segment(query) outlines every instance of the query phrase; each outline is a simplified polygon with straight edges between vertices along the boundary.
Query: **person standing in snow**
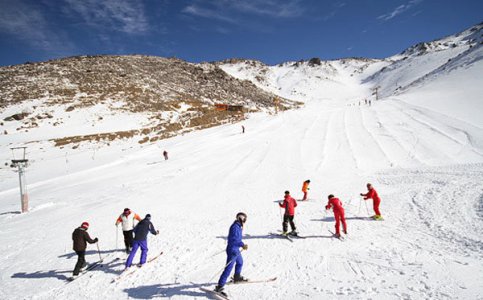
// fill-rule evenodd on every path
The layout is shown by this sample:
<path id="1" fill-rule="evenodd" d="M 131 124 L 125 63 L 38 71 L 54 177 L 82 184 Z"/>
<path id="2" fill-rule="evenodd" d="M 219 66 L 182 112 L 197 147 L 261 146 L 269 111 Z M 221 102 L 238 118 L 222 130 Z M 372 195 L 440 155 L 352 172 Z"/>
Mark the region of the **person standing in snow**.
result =
<path id="1" fill-rule="evenodd" d="M 168 153 L 165 149 L 163 152 L 164 159 L 167 160 L 168 160 Z"/>
<path id="2" fill-rule="evenodd" d="M 75 229 L 72 234 L 73 246 L 73 250 L 77 253 L 78 259 L 73 272 L 74 277 L 79 275 L 80 270 L 86 266 L 85 255 L 86 248 L 87 246 L 87 242 L 91 244 L 98 242 L 98 238 L 93 239 L 92 240 L 87 231 L 89 227 L 89 222 L 83 222 L 80 227 Z"/>
<path id="3" fill-rule="evenodd" d="M 133 230 L 135 235 L 133 243 L 133 247 L 130 253 L 126 262 L 126 268 L 131 267 L 133 259 L 139 247 L 141 250 L 141 254 L 139 266 L 141 266 L 146 262 L 148 249 L 147 240 L 147 236 L 150 231 L 154 235 L 159 234 L 159 230 L 156 230 L 150 220 L 152 215 L 147 214 L 145 218 L 138 223 Z"/>
<path id="4" fill-rule="evenodd" d="M 302 191 L 304 194 L 302 201 L 303 199 L 303 201 L 307 200 L 308 189 L 309 190 L 310 190 L 309 186 L 310 182 L 310 180 L 306 180 L 306 182 L 305 180 L 302 187 Z"/>
<path id="5" fill-rule="evenodd" d="M 235 264 L 234 282 L 244 281 L 248 280 L 241 275 L 243 264 L 243 258 L 241 254 L 240 247 L 244 250 L 248 250 L 248 245 L 242 241 L 242 233 L 243 227 L 246 222 L 247 218 L 247 214 L 241 212 L 236 215 L 236 219 L 229 229 L 228 242 L 226 250 L 227 256 L 227 262 L 224 270 L 219 279 L 218 284 L 215 288 L 215 292 L 221 293 L 226 296 L 226 294 L 224 291 L 224 286 Z"/>
<path id="6" fill-rule="evenodd" d="M 334 197 L 331 193 L 328 197 L 328 203 L 325 207 L 326 210 L 333 209 L 334 216 L 335 220 L 335 228 L 336 234 L 335 232 L 336 237 L 340 237 L 340 224 L 342 221 L 343 230 L 344 234 L 347 234 L 347 227 L 345 217 L 345 212 L 343 206 L 342 208 L 342 203 L 339 199 Z"/>
<path id="7" fill-rule="evenodd" d="M 370 218 L 372 218 L 376 220 L 381 220 L 382 216 L 379 210 L 379 207 L 381 200 L 378 195 L 376 191 L 369 182 L 366 186 L 367 186 L 368 192 L 364 193 L 359 194 L 364 197 L 364 200 L 371 199 L 373 199 L 373 208 L 375 213 L 376 214 Z"/>
<path id="8" fill-rule="evenodd" d="M 297 204 L 296 200 L 290 196 L 290 192 L 289 191 L 285 191 L 284 201 L 282 203 L 278 203 L 281 208 L 285 208 L 285 211 L 283 219 L 283 225 L 282 223 L 283 229 L 283 235 L 291 234 L 293 235 L 297 235 L 296 228 L 294 221 L 295 208 Z M 289 222 L 292 230 L 289 234 L 288 232 L 288 224 Z"/>
<path id="9" fill-rule="evenodd" d="M 245 129 L 244 125 L 240 126 L 242 127 L 242 133 L 245 133 Z"/>
<path id="10" fill-rule="evenodd" d="M 129 254 L 133 246 L 133 230 L 135 226 L 136 221 L 138 222 L 142 220 L 139 215 L 132 212 L 129 208 L 125 208 L 123 212 L 117 219 L 115 224 L 117 227 L 120 223 L 121 224 L 123 232 L 125 246 L 126 248 L 126 253 Z"/>

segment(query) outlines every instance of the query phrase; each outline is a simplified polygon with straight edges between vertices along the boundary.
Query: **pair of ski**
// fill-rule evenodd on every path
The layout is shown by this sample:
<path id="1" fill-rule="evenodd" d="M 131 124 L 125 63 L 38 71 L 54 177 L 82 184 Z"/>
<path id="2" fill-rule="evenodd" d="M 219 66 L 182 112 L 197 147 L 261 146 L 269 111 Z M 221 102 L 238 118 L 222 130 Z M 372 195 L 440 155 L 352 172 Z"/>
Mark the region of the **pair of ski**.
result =
<path id="1" fill-rule="evenodd" d="M 89 265 L 76 276 L 68 277 L 66 281 L 71 282 L 86 274 L 88 272 L 98 267 L 102 267 L 103 259 L 100 260 Z M 117 258 L 112 261 L 119 259 Z"/>
<path id="2" fill-rule="evenodd" d="M 270 235 L 272 235 L 287 239 L 288 240 L 291 242 L 293 242 L 293 239 L 305 239 L 306 237 L 298 235 L 299 234 L 295 234 L 287 233 L 289 234 L 284 234 L 280 232 L 279 233 L 275 233 L 271 232 Z"/>
<path id="3" fill-rule="evenodd" d="M 232 280 L 226 283 L 227 285 L 234 284 L 238 285 L 239 284 L 261 283 L 274 282 L 277 278 L 278 277 L 274 277 L 272 278 L 257 280 L 253 280 L 241 281 L 235 282 L 232 278 Z M 219 292 L 202 287 L 200 287 L 200 290 L 210 294 L 214 297 L 219 300 L 229 300 L 228 296 Z"/>
<path id="4" fill-rule="evenodd" d="M 340 240 L 341 241 L 345 241 L 347 237 L 345 235 L 345 237 L 339 234 L 340 235 L 335 234 L 333 231 L 329 230 L 328 230 L 332 235 L 335 238 Z"/>
<path id="5" fill-rule="evenodd" d="M 136 272 L 136 270 L 140 269 L 142 266 L 143 265 L 138 265 L 137 268 L 132 267 L 124 269 L 119 276 L 113 279 L 111 283 L 117 282 L 118 281 L 122 279 L 131 275 Z M 149 263 L 155 260 L 163 254 L 163 252 L 162 250 L 159 254 L 149 259 L 146 263 Z"/>

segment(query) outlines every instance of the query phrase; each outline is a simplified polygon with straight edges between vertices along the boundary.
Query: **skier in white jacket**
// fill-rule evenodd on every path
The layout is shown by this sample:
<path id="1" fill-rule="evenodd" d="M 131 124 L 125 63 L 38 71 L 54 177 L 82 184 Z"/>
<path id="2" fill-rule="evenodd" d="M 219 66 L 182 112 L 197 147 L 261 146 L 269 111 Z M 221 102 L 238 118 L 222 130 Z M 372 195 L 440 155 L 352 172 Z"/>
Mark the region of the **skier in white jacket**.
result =
<path id="1" fill-rule="evenodd" d="M 122 226 L 125 246 L 126 248 L 126 253 L 128 253 L 129 254 L 132 248 L 133 242 L 133 230 L 136 224 L 137 223 L 142 220 L 139 215 L 133 212 L 128 208 L 125 208 L 123 213 L 120 215 L 116 221 L 115 225 L 118 226 L 120 223 Z"/>

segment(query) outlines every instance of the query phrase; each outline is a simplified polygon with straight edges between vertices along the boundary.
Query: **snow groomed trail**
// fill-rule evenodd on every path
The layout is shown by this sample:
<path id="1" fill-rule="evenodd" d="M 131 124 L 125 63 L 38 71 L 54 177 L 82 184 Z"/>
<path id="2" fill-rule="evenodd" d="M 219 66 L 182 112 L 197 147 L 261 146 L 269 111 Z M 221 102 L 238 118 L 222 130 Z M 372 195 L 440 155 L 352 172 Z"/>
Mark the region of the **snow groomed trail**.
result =
<path id="1" fill-rule="evenodd" d="M 242 210 L 249 215 L 243 238 L 250 248 L 243 253 L 245 263 L 242 275 L 254 279 L 278 277 L 274 283 L 231 285 L 226 288 L 232 299 L 483 299 L 483 166 L 482 129 L 448 117 L 433 117 L 437 113 L 417 108 L 396 99 L 390 99 L 367 106 L 347 106 L 344 101 L 312 101 L 300 110 L 283 112 L 276 116 L 254 115 L 244 123 L 247 133 L 241 134 L 239 124 L 222 126 L 163 141 L 163 146 L 170 151 L 170 160 L 163 161 L 159 147 L 134 148 L 120 158 L 113 148 L 100 150 L 99 156 L 110 156 L 111 160 L 100 166 L 30 184 L 32 212 L 24 215 L 13 214 L 18 204 L 17 191 L 3 188 L 1 194 L 0 265 L 1 299 L 112 299 L 119 298 L 148 299 L 156 298 L 201 299 L 208 297 L 199 287 L 213 288 L 225 263 L 225 238 L 236 213 Z M 149 237 L 150 257 L 164 250 L 162 256 L 125 278 L 115 280 L 123 268 L 125 254 L 116 250 L 114 220 L 125 206 L 142 215 L 152 213 L 154 225 L 162 234 Z M 71 249 L 70 233 L 83 221 L 89 221 L 91 237 L 98 237 L 105 264 L 68 285 L 65 280 L 71 273 L 76 258 Z M 298 203 L 295 222 L 303 239 L 286 240 L 269 234 L 281 229 L 281 212 L 275 201 L 282 199 L 284 190 L 290 190 L 295 198 L 300 199 L 302 181 L 311 179 L 310 201 Z M 325 211 L 326 198 L 331 192 L 339 197 L 345 205 L 349 234 L 345 242 L 331 238 L 334 223 L 332 213 Z M 358 196 L 368 182 L 372 182 L 382 199 L 381 209 L 385 221 L 369 221 L 365 205 Z M 88 249 L 87 260 L 93 262 L 99 258 L 92 244 Z M 61 168 L 65 161 L 59 158 L 52 166 Z M 372 215 L 372 202 L 368 201 L 369 214 Z"/>

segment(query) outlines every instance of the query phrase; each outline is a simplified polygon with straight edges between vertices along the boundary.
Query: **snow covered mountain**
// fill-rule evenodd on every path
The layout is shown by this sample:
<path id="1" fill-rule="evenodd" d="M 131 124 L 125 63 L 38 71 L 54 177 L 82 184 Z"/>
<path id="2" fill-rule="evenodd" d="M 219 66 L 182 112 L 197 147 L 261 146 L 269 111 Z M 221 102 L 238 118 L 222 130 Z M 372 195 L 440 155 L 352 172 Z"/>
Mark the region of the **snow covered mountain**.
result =
<path id="1" fill-rule="evenodd" d="M 430 42 L 423 42 L 413 46 L 396 55 L 382 60 L 359 58 L 351 58 L 327 61 L 314 58 L 307 61 L 289 62 L 274 66 L 268 66 L 258 61 L 246 60 L 228 60 L 221 63 L 220 67 L 229 74 L 242 79 L 250 80 L 260 88 L 293 99 L 304 98 L 329 99 L 328 95 L 338 94 L 339 98 L 357 102 L 364 99 L 375 99 L 374 88 L 378 87 L 378 98 L 392 97 L 403 98 L 411 93 L 411 99 L 419 99 L 415 104 L 436 109 L 443 113 L 451 115 L 456 105 L 476 108 L 471 115 L 459 115 L 460 118 L 469 118 L 470 123 L 482 125 L 482 121 L 480 113 L 483 109 L 480 99 L 478 83 L 482 72 L 481 60 L 483 56 L 483 22 L 460 33 Z M 449 85 L 453 87 L 449 93 L 437 93 L 443 88 Z"/>
<path id="2" fill-rule="evenodd" d="M 243 238 L 249 246 L 243 253 L 244 263 L 242 275 L 254 279 L 277 277 L 274 282 L 226 286 L 230 299 L 483 299 L 483 117 L 481 76 L 483 72 L 481 45 L 482 23 L 457 35 L 412 47 L 400 54 L 384 59 L 350 58 L 324 62 L 318 59 L 267 66 L 257 61 L 235 60 L 213 63 L 210 67 L 224 70 L 222 77 L 249 80 L 266 95 L 276 94 L 283 98 L 304 102 L 303 107 L 272 114 L 263 105 L 240 124 L 226 124 L 140 145 L 136 139 L 116 139 L 108 143 L 81 143 L 77 149 L 56 147 L 49 141 L 27 144 L 31 163 L 27 170 L 30 212 L 19 215 L 18 176 L 9 167 L 0 167 L 0 299 L 151 299 L 155 298 L 204 299 L 211 297 L 199 287 L 213 288 L 225 263 L 226 234 L 237 212 L 244 211 L 248 216 Z M 119 278 L 124 266 L 121 235 L 113 223 L 126 206 L 143 215 L 150 213 L 155 227 L 162 232 L 158 237 L 150 236 L 148 258 L 164 251 L 160 257 L 128 276 Z M 99 237 L 99 245 L 104 264 L 71 283 L 65 283 L 75 264 L 70 233 L 84 221 L 90 222 L 91 237 Z M 281 226 L 282 213 L 277 204 L 286 189 L 300 200 L 302 183 L 310 178 L 309 201 L 297 203 L 295 222 L 302 238 L 291 241 L 276 235 Z M 344 241 L 333 238 L 334 220 L 332 212 L 324 209 L 328 194 L 334 194 L 343 201 L 349 233 Z M 364 202 L 359 195 L 370 181 L 382 197 L 381 210 L 385 220 L 378 222 L 368 219 L 372 213 L 371 200 Z M 35 139 L 35 132 L 19 130 L 17 134 L 0 135 L 1 155 L 5 159 L 11 155 L 7 146 Z M 55 126 L 70 135 L 86 120 L 87 127 L 108 126 L 94 122 L 75 108 L 69 118 L 78 121 Z M 10 116 L 23 105 L 35 106 L 39 98 L 2 107 L 1 116 Z M 134 111 L 119 113 L 108 127 L 129 126 Z M 89 245 L 86 257 L 90 263 L 99 259 L 97 247 Z M 52 128 L 40 123 L 37 129 L 48 137 Z M 170 153 L 169 161 L 162 158 L 163 148 Z M 14 121 L 4 121 L 3 126 L 14 126 Z M 62 112 L 69 119 L 63 105 Z M 287 106 L 296 104 L 287 100 Z"/>
<path id="3" fill-rule="evenodd" d="M 15 142 L 27 142 L 52 140 L 57 146 L 68 145 L 78 147 L 82 141 L 110 141 L 121 138 L 133 138 L 142 143 L 155 141 L 178 134 L 243 119 L 243 113 L 215 111 L 214 103 L 243 106 L 244 111 L 271 111 L 274 95 L 258 89 L 248 81 L 240 81 L 228 75 L 213 64 L 193 64 L 177 59 L 134 55 L 132 56 L 86 56 L 74 57 L 40 63 L 28 63 L 21 65 L 0 68 L 0 117 L 3 121 L 0 125 L 2 135 L 10 134 L 16 136 Z M 280 109 L 295 107 L 295 103 L 281 98 Z"/>

